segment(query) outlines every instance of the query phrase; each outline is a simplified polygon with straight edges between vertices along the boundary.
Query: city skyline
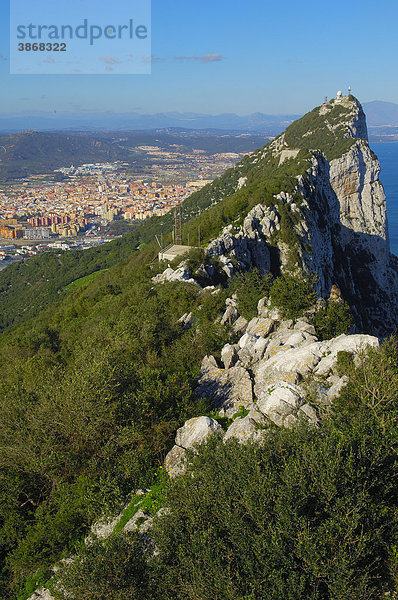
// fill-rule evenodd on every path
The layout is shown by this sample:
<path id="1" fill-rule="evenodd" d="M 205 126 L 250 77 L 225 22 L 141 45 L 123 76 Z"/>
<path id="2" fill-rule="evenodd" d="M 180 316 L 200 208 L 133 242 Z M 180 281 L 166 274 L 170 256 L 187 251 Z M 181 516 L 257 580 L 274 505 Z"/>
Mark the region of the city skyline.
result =
<path id="1" fill-rule="evenodd" d="M 321 102 L 324 95 L 333 96 L 339 88 L 345 91 L 350 84 L 355 95 L 364 103 L 376 99 L 398 103 L 398 84 L 393 76 L 397 42 L 394 28 L 398 13 L 398 6 L 386 0 L 381 0 L 375 12 L 373 3 L 355 1 L 348 4 L 339 0 L 330 5 L 312 1 L 297 3 L 291 0 L 279 5 L 250 0 L 242 7 L 233 7 L 224 0 L 214 3 L 204 0 L 199 7 L 179 0 L 175 0 L 172 7 L 157 0 L 152 1 L 152 75 L 9 75 L 9 14 L 7 2 L 2 2 L 0 8 L 0 83 L 3 90 L 0 100 L 0 116 L 41 113 L 51 116 L 70 114 L 126 113 L 191 112 L 207 114 L 235 113 L 241 115 L 259 112 L 271 114 L 297 114 L 305 112 Z M 110 60 L 118 61 L 118 57 L 108 57 L 103 66 L 112 68 Z M 80 0 L 83 19 L 85 0 Z"/>

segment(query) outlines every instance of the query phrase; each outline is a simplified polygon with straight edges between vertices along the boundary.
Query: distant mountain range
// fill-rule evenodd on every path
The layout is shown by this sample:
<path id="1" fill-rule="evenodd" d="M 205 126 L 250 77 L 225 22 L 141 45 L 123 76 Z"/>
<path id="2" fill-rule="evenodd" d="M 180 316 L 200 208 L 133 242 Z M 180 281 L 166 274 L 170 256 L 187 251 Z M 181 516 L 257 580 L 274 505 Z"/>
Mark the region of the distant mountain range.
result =
<path id="1" fill-rule="evenodd" d="M 62 130 L 89 131 L 105 131 L 170 129 L 177 128 L 196 130 L 242 131 L 253 132 L 271 136 L 277 135 L 301 115 L 271 115 L 258 113 L 242 116 L 232 113 L 226 113 L 218 115 L 211 115 L 196 113 L 184 113 L 172 112 L 152 114 L 140 114 L 135 112 L 119 114 L 110 112 L 93 114 L 78 113 L 74 114 L 59 114 L 54 111 L 53 113 L 43 112 L 27 115 L 5 115 L 0 118 L 0 132 L 14 132 L 23 130 L 56 131 Z M 398 104 L 381 101 L 374 101 L 363 104 L 369 127 L 392 126 L 398 126 Z"/>
<path id="2" fill-rule="evenodd" d="M 273 136 L 278 134 L 299 116 L 297 115 L 268 115 L 260 113 L 256 113 L 246 116 L 241 116 L 231 113 L 216 115 L 211 115 L 192 113 L 180 113 L 170 112 L 145 115 L 134 113 L 117 114 L 117 113 L 63 115 L 43 113 L 37 113 L 33 115 L 0 117 L 0 131 L 13 133 L 17 131 L 34 129 L 44 131 L 64 130 L 105 131 L 171 129 L 175 128 L 197 130 L 241 131 L 260 133 Z"/>
<path id="3" fill-rule="evenodd" d="M 367 118 L 368 126 L 372 127 L 383 126 L 398 126 L 398 104 L 390 102 L 378 101 L 373 101 L 368 103 L 364 103 L 363 107 Z"/>

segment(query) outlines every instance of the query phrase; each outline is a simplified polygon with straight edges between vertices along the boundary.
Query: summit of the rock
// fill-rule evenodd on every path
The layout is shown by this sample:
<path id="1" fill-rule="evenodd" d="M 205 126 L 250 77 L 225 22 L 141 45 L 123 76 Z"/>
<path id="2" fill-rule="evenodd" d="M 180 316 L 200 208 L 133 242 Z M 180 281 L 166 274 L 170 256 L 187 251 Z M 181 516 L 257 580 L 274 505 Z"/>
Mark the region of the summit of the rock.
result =
<path id="1" fill-rule="evenodd" d="M 290 125 L 282 135 L 284 145 L 291 148 L 298 148 L 310 150 L 321 150 L 329 160 L 337 158 L 346 152 L 357 138 L 368 140 L 368 135 L 365 114 L 359 101 L 354 96 L 350 95 L 335 98 L 314 109 Z"/>
<path id="2" fill-rule="evenodd" d="M 379 178 L 380 164 L 368 144 L 366 118 L 360 102 L 353 96 L 339 96 L 316 108 L 289 126 L 287 130 L 266 146 L 247 157 L 227 173 L 230 188 L 223 198 L 219 196 L 220 184 L 212 183 L 207 192 L 214 202 L 233 203 L 241 209 L 208 245 L 207 254 L 218 256 L 228 277 L 233 276 L 237 269 L 248 270 L 257 267 L 261 272 L 272 271 L 274 275 L 301 271 L 317 275 L 318 294 L 328 299 L 333 285 L 337 285 L 354 312 L 360 330 L 381 335 L 392 332 L 398 326 L 397 311 L 398 275 L 389 247 L 385 194 Z"/>

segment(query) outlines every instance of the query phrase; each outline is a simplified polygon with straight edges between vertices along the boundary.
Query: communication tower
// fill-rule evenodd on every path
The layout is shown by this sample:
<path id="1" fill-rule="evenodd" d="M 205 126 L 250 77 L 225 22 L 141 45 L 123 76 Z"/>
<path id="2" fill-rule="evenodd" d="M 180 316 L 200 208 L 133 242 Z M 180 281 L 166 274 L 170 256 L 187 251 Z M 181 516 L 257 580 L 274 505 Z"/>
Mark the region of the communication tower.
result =
<path id="1" fill-rule="evenodd" d="M 175 207 L 174 216 L 174 222 L 175 220 L 174 227 L 174 243 L 177 245 L 182 245 L 182 210 L 181 206 L 177 206 Z"/>

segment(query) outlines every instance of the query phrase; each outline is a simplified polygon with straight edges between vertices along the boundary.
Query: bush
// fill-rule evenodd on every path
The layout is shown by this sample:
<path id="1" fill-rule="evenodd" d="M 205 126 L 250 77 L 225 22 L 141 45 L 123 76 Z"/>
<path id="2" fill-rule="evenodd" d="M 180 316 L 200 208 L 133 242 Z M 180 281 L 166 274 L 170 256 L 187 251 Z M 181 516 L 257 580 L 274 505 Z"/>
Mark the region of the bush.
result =
<path id="1" fill-rule="evenodd" d="M 180 260 L 185 260 L 187 268 L 193 275 L 200 265 L 204 264 L 206 258 L 205 251 L 201 248 L 191 248 L 184 256 L 176 258 L 176 266 L 182 261 Z"/>
<path id="2" fill-rule="evenodd" d="M 350 374 L 354 367 L 354 361 L 352 353 L 347 351 L 339 351 L 337 354 L 337 362 L 336 369 L 339 377 L 346 375 L 350 375 Z"/>
<path id="3" fill-rule="evenodd" d="M 286 274 L 276 279 L 273 284 L 270 290 L 270 296 L 272 304 L 278 308 L 285 319 L 294 319 L 300 316 L 314 304 L 316 300 L 316 293 L 314 289 L 315 278 L 296 276 Z"/>
<path id="4" fill-rule="evenodd" d="M 257 309 L 258 301 L 265 296 L 268 296 L 271 287 L 272 275 L 269 273 L 262 274 L 256 267 L 253 270 L 245 273 L 236 275 L 231 284 L 231 290 L 237 294 L 238 302 L 238 307 L 239 313 L 249 320 L 257 315 Z"/>
<path id="5" fill-rule="evenodd" d="M 327 307 L 320 309 L 314 316 L 313 322 L 316 332 L 316 334 L 320 340 L 327 340 L 350 331 L 353 325 L 353 318 L 348 304 L 344 303 L 329 302 Z"/>
<path id="6" fill-rule="evenodd" d="M 67 599 L 84 600 L 126 600 L 142 600 L 147 597 L 146 592 L 148 586 L 146 565 L 142 543 L 135 536 L 127 534 L 118 534 L 103 541 L 97 541 L 83 549 L 79 557 L 70 565 L 64 568 L 59 576 L 63 584 L 59 587 L 55 582 L 55 588 L 60 597 Z M 65 587 L 67 593 L 63 592 Z"/>

